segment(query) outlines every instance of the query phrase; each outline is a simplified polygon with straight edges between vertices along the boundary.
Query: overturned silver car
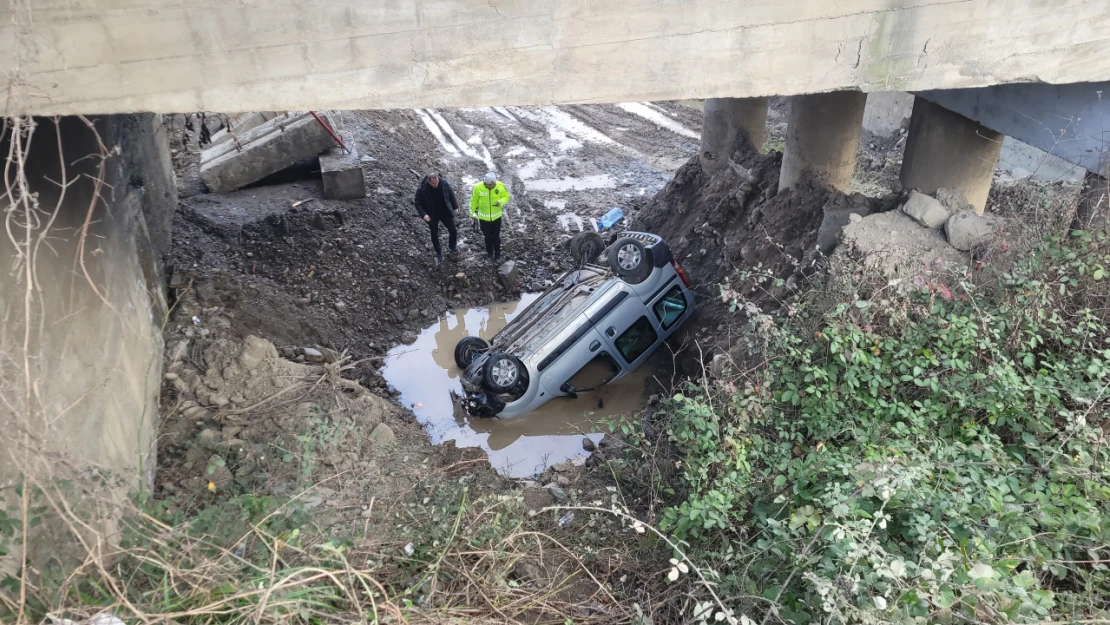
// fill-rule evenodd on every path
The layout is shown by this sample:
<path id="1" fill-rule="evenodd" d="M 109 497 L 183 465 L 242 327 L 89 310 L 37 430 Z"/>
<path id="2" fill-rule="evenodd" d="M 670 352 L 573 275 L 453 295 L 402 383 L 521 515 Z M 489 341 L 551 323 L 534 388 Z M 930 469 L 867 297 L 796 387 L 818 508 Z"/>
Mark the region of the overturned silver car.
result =
<path id="1" fill-rule="evenodd" d="M 478 337 L 466 337 L 455 346 L 454 357 L 462 372 L 466 411 L 473 416 L 510 418 L 526 414 L 554 398 L 591 391 L 620 378 L 637 368 L 694 313 L 694 300 L 688 280 L 663 239 L 651 233 L 625 232 L 615 236 L 608 248 L 597 233 L 580 233 L 571 243 L 571 250 L 581 267 L 568 272 L 488 342 Z"/>

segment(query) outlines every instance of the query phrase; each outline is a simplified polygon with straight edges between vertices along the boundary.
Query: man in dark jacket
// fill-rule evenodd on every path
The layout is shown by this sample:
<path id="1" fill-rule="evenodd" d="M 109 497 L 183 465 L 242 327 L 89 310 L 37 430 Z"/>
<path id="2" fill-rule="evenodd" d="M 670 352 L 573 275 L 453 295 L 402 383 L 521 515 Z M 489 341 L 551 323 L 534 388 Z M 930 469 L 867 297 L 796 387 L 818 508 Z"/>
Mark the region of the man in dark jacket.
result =
<path id="1" fill-rule="evenodd" d="M 437 173 L 431 173 L 423 179 L 415 193 L 415 206 L 418 214 L 429 226 L 437 265 L 442 262 L 442 252 L 439 234 L 439 224 L 443 223 L 446 227 L 449 235 L 449 249 L 452 254 L 456 253 L 457 243 L 457 231 L 454 215 L 458 208 L 457 199 L 450 184 Z"/>

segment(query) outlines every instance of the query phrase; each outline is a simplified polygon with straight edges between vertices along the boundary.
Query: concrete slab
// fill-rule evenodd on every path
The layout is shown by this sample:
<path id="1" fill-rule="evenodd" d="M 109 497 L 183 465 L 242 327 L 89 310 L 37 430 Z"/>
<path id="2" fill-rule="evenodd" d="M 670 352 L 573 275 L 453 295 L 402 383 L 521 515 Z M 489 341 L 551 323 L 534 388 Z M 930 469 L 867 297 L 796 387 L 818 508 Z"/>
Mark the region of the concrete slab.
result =
<path id="1" fill-rule="evenodd" d="M 234 116 L 230 129 L 225 128 L 215 133 L 212 137 L 211 144 L 214 146 L 230 140 L 234 137 L 238 137 L 272 119 L 275 118 L 282 113 L 271 111 L 266 112 L 253 112 Z"/>
<path id="2" fill-rule="evenodd" d="M 363 172 L 358 152 L 352 144 L 348 143 L 349 152 L 337 146 L 320 155 L 320 168 L 323 185 L 323 194 L 326 199 L 354 199 L 366 197 L 366 191 Z"/>
<path id="3" fill-rule="evenodd" d="M 335 145 L 334 140 L 324 127 L 309 113 L 294 114 L 278 117 L 262 124 L 239 137 L 239 146 L 234 142 L 228 141 L 204 151 L 201 157 L 200 177 L 211 191 L 224 192 L 238 189 L 320 153 Z M 331 123 L 331 114 L 319 113 L 324 120 Z"/>

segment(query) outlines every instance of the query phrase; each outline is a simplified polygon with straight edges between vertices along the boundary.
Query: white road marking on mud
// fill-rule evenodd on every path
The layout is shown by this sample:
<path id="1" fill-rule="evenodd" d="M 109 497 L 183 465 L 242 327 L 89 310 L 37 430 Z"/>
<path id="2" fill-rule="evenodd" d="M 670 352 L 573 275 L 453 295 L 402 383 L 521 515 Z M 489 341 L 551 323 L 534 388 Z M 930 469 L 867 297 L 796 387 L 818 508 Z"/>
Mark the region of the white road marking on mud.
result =
<path id="1" fill-rule="evenodd" d="M 595 189 L 611 189 L 616 187 L 616 182 L 612 176 L 607 174 L 601 174 L 576 178 L 568 177 L 544 179 L 536 179 L 524 182 L 528 191 L 541 192 L 560 192 Z"/>
<path id="2" fill-rule="evenodd" d="M 479 136 L 479 146 L 481 150 L 481 154 L 473 147 L 465 141 L 461 139 L 443 116 L 434 109 L 426 109 L 428 114 L 433 118 L 446 135 L 450 137 L 461 153 L 469 157 L 486 163 L 488 171 L 496 171 L 491 155 Z"/>
<path id="3" fill-rule="evenodd" d="M 589 126 L 572 115 L 554 106 L 546 106 L 538 109 L 530 110 L 514 107 L 513 112 L 520 117 L 541 123 L 551 129 L 557 129 L 568 135 L 591 142 L 603 144 L 616 144 L 617 142 L 607 135 Z M 557 138 L 553 133 L 551 138 Z"/>
<path id="4" fill-rule="evenodd" d="M 550 138 L 558 143 L 558 149 L 562 152 L 579 149 L 584 145 L 580 142 L 570 137 L 560 129 L 553 127 L 549 127 L 548 130 Z"/>
<path id="5" fill-rule="evenodd" d="M 459 150 L 445 137 L 443 133 L 434 121 L 423 111 L 419 109 L 413 109 L 427 128 L 440 144 L 449 154 L 459 156 Z"/>
<path id="6" fill-rule="evenodd" d="M 663 128 L 680 135 L 693 139 L 700 140 L 700 133 L 694 131 L 682 125 L 675 120 L 652 109 L 642 103 L 621 103 L 616 105 L 625 111 L 641 117 Z"/>
<path id="7" fill-rule="evenodd" d="M 532 159 L 518 166 L 518 174 L 522 180 L 530 180 L 535 178 L 541 170 L 545 167 L 545 163 L 543 159 Z"/>

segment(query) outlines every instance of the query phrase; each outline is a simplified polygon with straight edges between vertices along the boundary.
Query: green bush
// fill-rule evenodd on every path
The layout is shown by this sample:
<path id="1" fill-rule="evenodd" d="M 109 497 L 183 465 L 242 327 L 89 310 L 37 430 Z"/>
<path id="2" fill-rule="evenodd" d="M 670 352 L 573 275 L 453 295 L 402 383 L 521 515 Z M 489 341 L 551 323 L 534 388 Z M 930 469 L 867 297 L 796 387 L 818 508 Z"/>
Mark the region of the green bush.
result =
<path id="1" fill-rule="evenodd" d="M 749 375 L 692 385 L 666 402 L 670 438 L 682 454 L 683 499 L 666 511 L 663 527 L 686 541 L 719 577 L 718 595 L 733 598 L 737 612 L 791 622 L 1030 622 L 1049 619 L 1105 618 L 1110 587 L 1110 473 L 1103 425 L 1110 405 L 1110 343 L 1106 325 L 1110 312 L 1110 243 L 1106 237 L 1075 233 L 1069 240 L 1047 240 L 1005 272 L 985 280 L 986 270 L 919 278 L 908 285 L 856 283 L 839 305 L 817 312 L 812 302 L 828 301 L 829 293 L 816 295 L 793 316 L 750 320 L 764 345 L 764 363 Z"/>

